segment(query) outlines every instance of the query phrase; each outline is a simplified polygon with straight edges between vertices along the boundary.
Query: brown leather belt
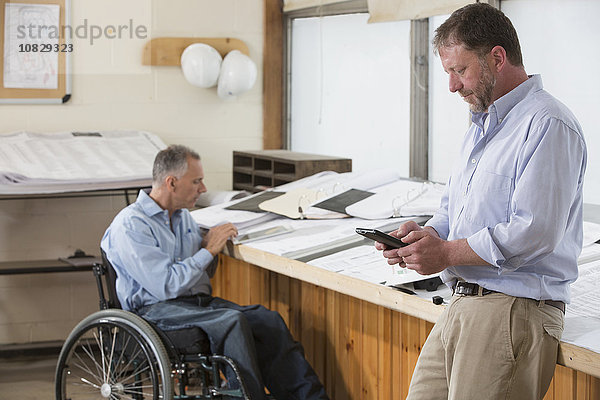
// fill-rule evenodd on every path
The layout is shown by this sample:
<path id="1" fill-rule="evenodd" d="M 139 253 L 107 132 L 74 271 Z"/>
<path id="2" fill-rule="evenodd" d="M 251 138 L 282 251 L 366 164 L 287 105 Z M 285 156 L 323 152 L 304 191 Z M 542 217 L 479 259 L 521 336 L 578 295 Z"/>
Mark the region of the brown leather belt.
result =
<path id="1" fill-rule="evenodd" d="M 493 293 L 498 293 L 492 290 L 486 289 L 476 284 L 460 281 L 454 286 L 454 294 L 465 296 L 484 296 Z M 564 314 L 565 312 L 565 303 L 561 301 L 547 300 L 539 300 L 538 303 L 542 302 L 547 305 L 554 307 L 558 309 Z"/>

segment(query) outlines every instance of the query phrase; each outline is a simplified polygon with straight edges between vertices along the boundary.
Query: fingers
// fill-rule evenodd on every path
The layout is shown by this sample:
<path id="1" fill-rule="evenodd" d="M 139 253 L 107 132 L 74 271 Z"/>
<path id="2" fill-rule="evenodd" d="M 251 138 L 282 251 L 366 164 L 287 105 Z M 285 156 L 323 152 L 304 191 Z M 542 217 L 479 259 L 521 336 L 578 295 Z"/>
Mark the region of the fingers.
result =
<path id="1" fill-rule="evenodd" d="M 375 243 L 374 244 L 377 250 L 387 250 L 388 248 L 385 244 L 375 241 Z"/>
<path id="2" fill-rule="evenodd" d="M 237 236 L 238 232 L 236 226 L 230 223 L 225 224 L 221 225 L 215 227 L 210 230 L 215 230 L 215 231 L 227 236 L 228 237 L 233 237 Z"/>
<path id="3" fill-rule="evenodd" d="M 406 264 L 401 257 L 396 257 L 392 258 L 388 258 L 387 261 L 387 262 L 389 265 L 393 265 L 398 264 L 400 267 L 405 268 L 406 266 Z"/>
<path id="4" fill-rule="evenodd" d="M 387 249 L 382 251 L 384 252 L 382 253 L 385 258 L 393 258 L 402 257 L 398 255 L 398 249 Z"/>
<path id="5" fill-rule="evenodd" d="M 430 233 L 424 230 L 419 230 L 421 231 L 412 231 L 402 238 L 403 242 L 411 244 L 416 242 L 425 237 L 430 235 Z"/>
<path id="6" fill-rule="evenodd" d="M 411 232 L 416 231 L 420 231 L 424 229 L 416 223 L 417 222 L 411 220 L 406 222 L 401 225 L 400 226 L 395 232 L 397 232 L 397 237 L 401 238 L 407 235 Z"/>
<path id="7" fill-rule="evenodd" d="M 211 228 L 206 235 L 203 242 L 206 248 L 213 256 L 217 254 L 222 251 L 225 245 L 230 238 L 237 236 L 238 232 L 236 227 L 230 223 L 221 225 Z"/>

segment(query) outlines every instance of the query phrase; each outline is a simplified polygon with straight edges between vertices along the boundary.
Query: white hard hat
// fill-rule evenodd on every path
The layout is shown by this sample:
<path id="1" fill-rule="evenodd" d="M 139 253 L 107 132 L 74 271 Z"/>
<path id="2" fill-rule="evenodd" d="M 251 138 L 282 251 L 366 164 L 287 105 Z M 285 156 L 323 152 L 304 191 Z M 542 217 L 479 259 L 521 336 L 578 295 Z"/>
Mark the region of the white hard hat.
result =
<path id="1" fill-rule="evenodd" d="M 217 91 L 220 98 L 225 99 L 234 98 L 238 95 L 252 88 L 257 78 L 257 68 L 255 64 L 249 57 L 237 50 L 233 50 L 226 55 L 222 62 L 220 74 L 218 80 L 218 87 Z"/>
<path id="2" fill-rule="evenodd" d="M 221 56 L 217 50 L 210 46 L 202 43 L 194 43 L 185 48 L 181 57 L 181 66 L 186 80 L 191 84 L 198 87 L 207 88 L 215 86 L 219 75 L 222 60 Z"/>

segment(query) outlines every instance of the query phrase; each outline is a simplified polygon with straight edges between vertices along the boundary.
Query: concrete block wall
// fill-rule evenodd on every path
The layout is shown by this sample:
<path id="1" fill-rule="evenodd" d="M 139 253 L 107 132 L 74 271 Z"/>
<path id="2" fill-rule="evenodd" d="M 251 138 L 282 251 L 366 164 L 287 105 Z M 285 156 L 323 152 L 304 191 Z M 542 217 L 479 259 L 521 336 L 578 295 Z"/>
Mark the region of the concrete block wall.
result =
<path id="1" fill-rule="evenodd" d="M 174 2 L 159 0 L 80 0 L 72 2 L 72 27 L 86 23 L 102 26 L 132 23 L 148 27 L 148 39 L 97 39 L 92 45 L 89 39 L 73 37 L 72 73 L 72 99 L 64 105 L 0 105 L 0 135 L 17 131 L 52 132 L 98 130 L 145 130 L 156 134 L 167 144 L 181 143 L 192 147 L 202 156 L 208 188 L 215 190 L 229 190 L 231 186 L 232 151 L 262 149 L 262 78 L 263 0 L 181 0 Z M 111 197 L 19 200 L 0 200 L 0 261 L 36 259 L 51 259 L 70 255 L 78 248 L 97 256 L 101 236 L 113 217 L 125 204 L 122 196 Z M 95 284 L 91 273 L 62 273 L 58 274 L 0 276 L 0 344 L 25 343 L 64 339 L 73 326 L 86 315 L 98 309 Z M 167 37 L 234 37 L 242 40 L 248 45 L 250 56 L 258 66 L 258 79 L 253 89 L 231 101 L 223 101 L 217 95 L 216 88 L 204 89 L 191 86 L 184 78 L 180 68 L 147 66 L 141 64 L 143 46 L 150 38 Z"/>

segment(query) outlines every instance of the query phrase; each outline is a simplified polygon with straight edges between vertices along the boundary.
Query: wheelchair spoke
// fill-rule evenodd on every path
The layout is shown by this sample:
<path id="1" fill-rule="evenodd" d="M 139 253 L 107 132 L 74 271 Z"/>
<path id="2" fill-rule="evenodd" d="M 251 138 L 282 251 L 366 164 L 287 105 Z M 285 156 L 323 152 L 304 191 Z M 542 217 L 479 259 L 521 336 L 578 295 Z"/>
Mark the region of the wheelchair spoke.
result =
<path id="1" fill-rule="evenodd" d="M 137 370 L 132 371 L 130 375 L 124 378 L 120 379 L 120 381 L 128 381 L 133 378 L 135 378 L 136 375 L 139 375 L 149 370 L 150 368 L 150 366 L 146 366 L 146 367 L 140 370 L 136 369 Z M 148 378 L 145 379 L 148 380 Z"/>
<path id="2" fill-rule="evenodd" d="M 106 365 L 106 359 L 104 351 L 104 347 L 103 334 L 102 336 L 103 330 L 99 328 L 99 338 L 100 336 L 99 342 L 100 352 L 101 350 L 102 372 L 103 382 L 107 382 L 106 368 L 105 363 Z M 94 335 L 96 338 L 96 334 L 94 331 Z"/>
<path id="3" fill-rule="evenodd" d="M 113 327 L 113 336 L 111 345 L 111 349 L 110 356 L 108 362 L 108 367 L 106 379 L 106 382 L 109 382 L 109 377 L 112 375 L 111 372 L 112 363 L 114 352 L 116 340 L 117 331 L 117 327 Z"/>
<path id="4" fill-rule="evenodd" d="M 111 383 L 113 384 L 121 380 L 122 373 L 117 371 L 126 371 L 128 366 L 131 361 L 131 358 L 127 364 L 126 362 L 127 358 L 128 358 L 125 352 L 125 349 L 129 348 L 129 344 L 131 340 L 131 336 L 128 335 L 123 342 L 123 339 L 121 339 L 121 350 L 118 358 L 115 362 L 115 366 L 114 372 L 112 375 L 112 379 Z"/>
<path id="5" fill-rule="evenodd" d="M 57 400 L 85 400 L 89 399 L 108 400 L 137 400 L 172 399 L 173 390 L 168 356 L 158 336 L 147 327 L 132 325 L 136 317 L 129 317 L 124 311 L 98 311 L 98 317 L 93 316 L 88 319 L 87 325 L 83 322 L 72 332 L 61 352 L 57 369 L 57 377 L 56 396 Z"/>
<path id="6" fill-rule="evenodd" d="M 74 352 L 74 356 L 80 361 L 78 362 L 73 362 L 73 365 L 88 372 L 89 375 L 94 376 L 99 378 L 99 374 L 97 373 L 95 374 L 90 368 L 85 360 L 83 360 L 81 356 L 76 352 Z M 90 357 L 90 358 L 94 364 L 95 366 L 95 361 L 94 359 Z M 100 381 L 100 379 L 97 380 Z"/>
<path id="7" fill-rule="evenodd" d="M 97 389 L 101 389 L 101 387 L 95 384 L 84 378 L 80 378 L 81 381 Z"/>
<path id="8" fill-rule="evenodd" d="M 117 366 L 121 366 L 120 369 L 121 371 L 125 372 L 131 363 L 134 358 L 127 357 L 125 349 L 129 348 L 130 344 L 131 336 L 127 336 L 124 343 L 121 344 L 121 351 L 118 359 L 116 363 Z M 122 374 L 120 371 L 117 375 L 116 371 L 113 375 L 114 382 L 121 380 Z M 130 358 L 126 365 L 122 366 L 127 358 Z"/>
<path id="9" fill-rule="evenodd" d="M 100 377 L 101 373 L 99 364 L 96 360 L 95 356 L 93 354 L 93 350 L 89 341 L 81 345 L 82 350 L 84 351 L 93 362 L 96 369 L 96 375 L 94 376 Z M 79 358 L 79 356 L 76 351 L 74 352 Z M 85 362 L 83 363 L 87 365 Z M 99 381 L 100 383 L 100 378 Z"/>
<path id="10" fill-rule="evenodd" d="M 115 381 L 122 381 L 127 379 L 128 378 L 123 378 L 123 374 L 128 372 L 132 368 L 138 368 L 132 365 L 137 358 L 143 353 L 140 347 L 139 349 L 139 346 L 135 353 L 129 356 L 129 360 L 126 365 L 120 368 L 122 372 L 121 371 L 116 379 L 115 377 Z"/>

